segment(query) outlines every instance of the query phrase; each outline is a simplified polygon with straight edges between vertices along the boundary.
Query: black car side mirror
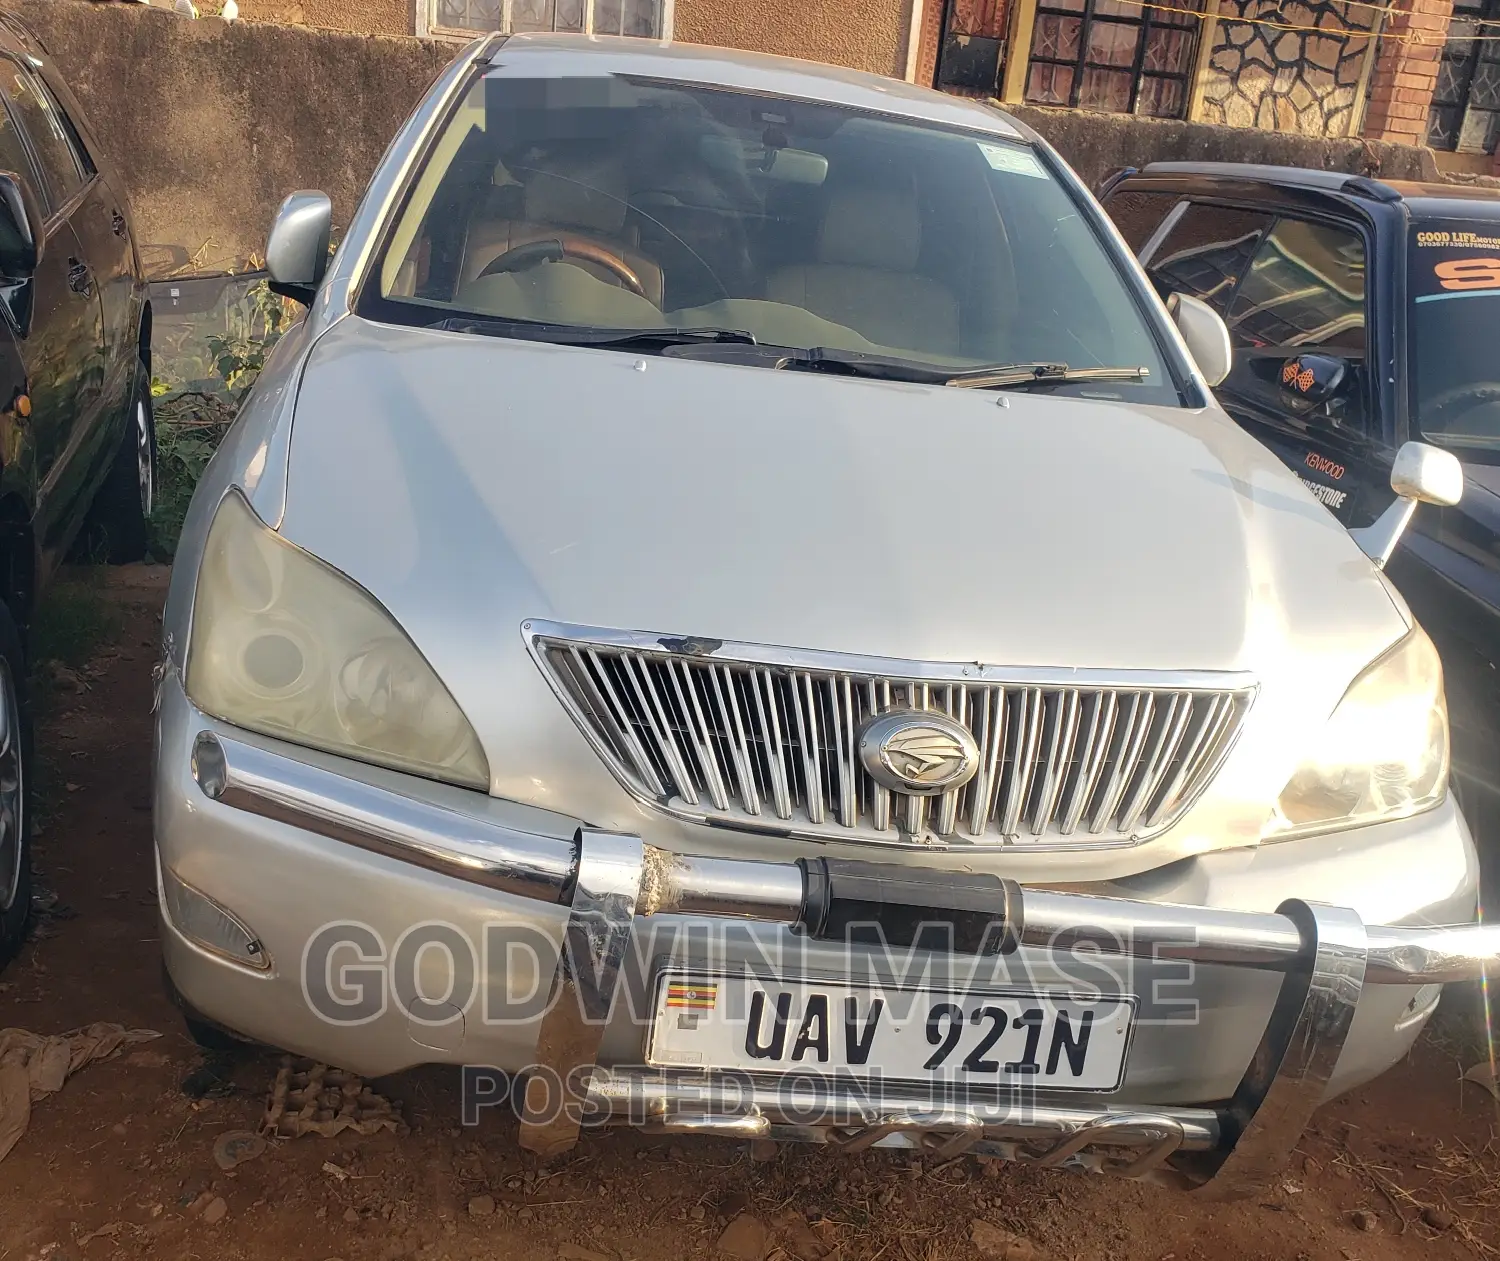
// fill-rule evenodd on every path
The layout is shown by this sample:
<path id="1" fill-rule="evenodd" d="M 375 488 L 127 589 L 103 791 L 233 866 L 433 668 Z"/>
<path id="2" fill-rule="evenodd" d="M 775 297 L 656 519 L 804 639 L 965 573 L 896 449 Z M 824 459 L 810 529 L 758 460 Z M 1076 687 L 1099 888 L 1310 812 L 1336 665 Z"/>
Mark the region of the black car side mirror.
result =
<path id="1" fill-rule="evenodd" d="M 1344 359 L 1328 355 L 1308 353 L 1287 359 L 1282 365 L 1279 377 L 1281 388 L 1301 401 L 1311 405 L 1321 404 L 1336 396 L 1349 378 L 1349 365 Z"/>
<path id="2" fill-rule="evenodd" d="M 15 284 L 30 280 L 36 271 L 42 252 L 41 232 L 43 217 L 29 186 L 21 176 L 12 172 L 0 171 L 0 283 Z"/>

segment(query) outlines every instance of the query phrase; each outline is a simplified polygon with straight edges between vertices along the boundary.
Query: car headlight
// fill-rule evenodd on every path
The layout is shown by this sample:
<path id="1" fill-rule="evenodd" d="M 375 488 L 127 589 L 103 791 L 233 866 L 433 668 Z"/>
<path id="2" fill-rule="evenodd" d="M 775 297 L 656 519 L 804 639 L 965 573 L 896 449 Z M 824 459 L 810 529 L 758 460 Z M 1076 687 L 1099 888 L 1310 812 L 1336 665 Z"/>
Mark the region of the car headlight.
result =
<path id="1" fill-rule="evenodd" d="M 229 723 L 303 745 L 479 789 L 489 787 L 488 764 L 472 726 L 442 682 L 391 615 L 363 588 L 264 525 L 239 493 L 230 492 L 221 503 L 210 530 L 198 578 L 186 675 L 187 694 L 199 708 Z"/>
<path id="2" fill-rule="evenodd" d="M 1411 816 L 1441 803 L 1446 793 L 1449 765 L 1448 722 L 1440 660 L 1430 638 L 1418 627 L 1361 673 L 1346 693 L 1318 736 L 1313 748 L 1282 791 L 1262 838 L 1272 840 Z"/>

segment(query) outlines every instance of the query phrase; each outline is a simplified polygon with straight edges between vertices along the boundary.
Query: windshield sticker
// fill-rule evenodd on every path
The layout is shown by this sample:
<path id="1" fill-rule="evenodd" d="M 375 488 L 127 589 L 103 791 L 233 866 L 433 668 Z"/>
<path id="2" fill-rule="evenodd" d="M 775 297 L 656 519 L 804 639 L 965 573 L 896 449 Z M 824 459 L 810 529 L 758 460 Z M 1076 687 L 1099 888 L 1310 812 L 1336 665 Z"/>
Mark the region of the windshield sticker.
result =
<path id="1" fill-rule="evenodd" d="M 1500 236 L 1490 236 L 1470 231 L 1429 230 L 1416 232 L 1416 240 L 1419 248 L 1445 247 L 1466 247 L 1475 249 L 1500 250 Z"/>
<path id="2" fill-rule="evenodd" d="M 1434 267 L 1434 273 L 1443 289 L 1447 291 L 1500 288 L 1500 257 L 1490 258 L 1476 258 L 1439 262 Z"/>
<path id="3" fill-rule="evenodd" d="M 1305 464 L 1313 470 L 1331 477 L 1335 480 L 1340 480 L 1345 476 L 1346 467 L 1315 452 L 1309 452 L 1305 459 Z"/>
<path id="4" fill-rule="evenodd" d="M 1047 178 L 1047 172 L 1034 154 L 1028 149 L 1017 146 L 992 144 L 978 141 L 978 148 L 992 169 L 1001 172 L 1037 178 Z"/>
<path id="5" fill-rule="evenodd" d="M 1494 235 L 1494 225 L 1476 222 L 1475 227 L 1487 230 L 1477 231 L 1455 223 L 1447 227 L 1418 230 L 1414 235 L 1416 247 L 1412 255 L 1411 284 L 1414 303 L 1428 303 L 1468 297 L 1500 296 L 1500 235 Z"/>
<path id="6" fill-rule="evenodd" d="M 1341 509 L 1349 493 L 1317 482 L 1308 477 L 1298 477 L 1314 496 L 1326 506 L 1335 511 Z"/>

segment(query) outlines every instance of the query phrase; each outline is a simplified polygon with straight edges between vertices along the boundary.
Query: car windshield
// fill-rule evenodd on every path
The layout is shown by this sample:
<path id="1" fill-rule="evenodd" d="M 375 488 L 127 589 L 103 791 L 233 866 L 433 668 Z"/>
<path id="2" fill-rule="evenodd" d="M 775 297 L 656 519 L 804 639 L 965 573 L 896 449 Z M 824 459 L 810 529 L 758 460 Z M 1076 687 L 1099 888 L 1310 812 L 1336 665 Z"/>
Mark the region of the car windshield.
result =
<path id="1" fill-rule="evenodd" d="M 889 378 L 934 379 L 978 368 L 1015 369 L 973 379 L 988 387 L 1045 384 L 1066 392 L 1170 404 L 1179 401 L 1153 335 L 1114 255 L 1035 151 L 1020 140 L 948 130 L 820 103 L 636 77 L 524 79 L 502 69 L 479 80 L 455 108 L 388 230 L 358 310 L 374 319 L 525 338 L 637 346 L 622 330 L 668 330 L 648 340 L 655 346 L 692 340 L 703 354 L 786 367 L 788 361 L 747 354 L 748 343 L 814 353 L 806 365 Z"/>
<path id="2" fill-rule="evenodd" d="M 1435 220 L 1417 223 L 1410 252 L 1412 407 L 1423 433 L 1434 441 L 1477 447 L 1500 448 L 1500 357 L 1496 349 L 1500 336 L 1500 222 Z"/>

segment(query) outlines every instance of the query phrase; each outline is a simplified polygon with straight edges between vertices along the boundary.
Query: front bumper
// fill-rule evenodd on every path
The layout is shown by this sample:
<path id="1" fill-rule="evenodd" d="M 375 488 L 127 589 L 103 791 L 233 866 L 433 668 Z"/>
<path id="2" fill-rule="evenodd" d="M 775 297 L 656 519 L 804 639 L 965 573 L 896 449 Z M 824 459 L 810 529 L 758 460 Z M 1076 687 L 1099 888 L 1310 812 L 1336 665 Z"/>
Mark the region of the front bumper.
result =
<path id="1" fill-rule="evenodd" d="M 557 816 L 512 816 L 497 804 L 240 734 L 197 713 L 171 678 L 165 684 L 158 731 L 157 840 L 164 887 L 190 887 L 254 926 L 256 966 L 214 953 L 181 929 L 163 896 L 163 948 L 174 983 L 201 1013 L 248 1037 L 376 1075 L 430 1061 L 482 1064 L 568 1083 L 577 1105 L 560 1111 L 524 1096 L 522 1143 L 546 1154 L 567 1148 L 588 1123 L 636 1123 L 660 1130 L 810 1140 L 854 1149 L 875 1144 L 994 1155 L 1143 1176 L 1172 1174 L 1230 1193 L 1262 1185 L 1291 1150 L 1319 1101 L 1381 1072 L 1407 1051 L 1446 982 L 1479 976 L 1500 951 L 1500 930 L 1472 925 L 1476 868 L 1466 829 L 1453 807 L 1360 834 L 1217 855 L 1139 881 L 1132 899 L 1019 888 L 997 879 L 946 877 L 889 896 L 918 900 L 950 886 L 960 938 L 974 916 L 1004 915 L 1003 930 L 980 950 L 1002 949 L 1045 989 L 1061 956 L 1088 956 L 1127 993 L 1177 983 L 1187 961 L 1197 1020 L 1139 1027 L 1122 1088 L 1111 1093 L 1013 1096 L 999 1091 L 941 1098 L 900 1085 L 862 1092 L 836 1081 L 800 1085 L 791 1099 L 775 1078 L 640 1068 L 642 1034 L 617 999 L 683 950 L 706 962 L 690 931 L 659 952 L 650 930 L 729 921 L 751 933 L 750 949 L 796 940 L 802 965 L 825 975 L 850 975 L 852 952 L 816 935 L 837 919 L 839 867 L 686 857 L 654 849 L 636 837 L 561 828 Z M 526 929 L 553 949 L 505 956 L 506 985 L 552 996 L 532 1017 L 491 1022 L 472 1001 L 418 1019 L 410 995 L 342 1022 L 318 1015 L 307 997 L 307 944 L 330 922 L 361 926 L 398 953 L 405 928 L 440 921 L 471 942 L 484 943 L 487 924 Z M 933 959 L 940 979 L 961 979 L 979 955 Z M 1356 910 L 1320 904 L 1333 899 L 1412 926 L 1367 927 Z M 744 962 L 721 944 L 712 966 Z"/>

